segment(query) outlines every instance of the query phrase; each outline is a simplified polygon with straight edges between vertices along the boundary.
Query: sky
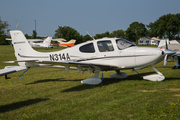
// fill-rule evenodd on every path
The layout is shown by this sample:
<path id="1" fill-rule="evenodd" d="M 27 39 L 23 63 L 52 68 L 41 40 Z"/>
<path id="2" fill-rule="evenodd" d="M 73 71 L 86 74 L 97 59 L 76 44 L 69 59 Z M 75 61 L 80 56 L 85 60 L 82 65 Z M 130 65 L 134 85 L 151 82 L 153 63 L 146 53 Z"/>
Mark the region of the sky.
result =
<path id="1" fill-rule="evenodd" d="M 100 34 L 106 32 L 112 32 L 119 29 L 126 30 L 132 22 L 139 22 L 147 25 L 151 22 L 153 22 L 163 15 L 170 14 L 168 13 L 175 14 L 180 13 L 180 0 L 0 0 L 0 16 L 2 21 L 7 21 L 10 26 L 9 29 L 12 30 L 16 30 L 17 22 L 18 20 L 18 25 L 19 29 L 25 34 L 31 35 L 35 29 L 35 22 L 36 26 L 37 35 L 43 37 L 49 36 L 53 37 L 55 33 L 59 26 L 69 26 L 73 28 L 78 31 L 82 35 L 87 35 L 86 31 L 92 35 L 96 34 Z"/>

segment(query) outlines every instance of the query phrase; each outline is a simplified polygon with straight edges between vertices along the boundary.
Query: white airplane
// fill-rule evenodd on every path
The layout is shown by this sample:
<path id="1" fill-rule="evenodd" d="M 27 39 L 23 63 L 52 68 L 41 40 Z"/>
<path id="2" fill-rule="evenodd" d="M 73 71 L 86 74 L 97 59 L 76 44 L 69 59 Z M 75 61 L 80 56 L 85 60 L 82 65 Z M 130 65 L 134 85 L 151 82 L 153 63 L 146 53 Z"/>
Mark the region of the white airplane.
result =
<path id="1" fill-rule="evenodd" d="M 94 71 L 94 77 L 85 79 L 80 82 L 84 84 L 97 85 L 103 81 L 98 77 L 101 71 L 107 71 L 114 70 L 117 72 L 109 77 L 116 78 L 125 78 L 129 75 L 123 72 L 120 72 L 120 70 L 127 69 L 131 69 L 135 70 L 143 68 L 150 66 L 154 69 L 157 74 L 145 76 L 142 78 L 146 80 L 157 81 L 161 81 L 165 79 L 162 73 L 159 72 L 153 65 L 159 62 L 163 59 L 165 55 L 171 55 L 176 52 L 169 50 L 160 50 L 159 48 L 139 47 L 132 43 L 126 40 L 118 38 L 104 38 L 85 42 L 63 50 L 54 52 L 47 52 L 47 53 L 35 51 L 28 43 L 25 37 L 21 31 L 16 30 L 14 31 L 10 31 L 11 37 L 15 52 L 15 55 L 17 59 L 16 61 L 9 61 L 6 63 L 13 63 L 18 62 L 19 66 L 10 67 L 6 67 L 0 71 L 0 76 L 5 75 L 7 78 L 7 74 L 18 71 L 23 70 L 27 68 L 34 67 L 50 67 L 65 68 L 67 72 L 70 69 L 76 69 L 80 72 L 83 71 L 87 71 L 91 74 Z"/>
<path id="2" fill-rule="evenodd" d="M 63 42 L 64 39 L 52 39 L 52 41 L 56 41 L 58 43 L 54 43 L 58 46 L 66 47 L 70 47 L 74 46 L 74 45 L 76 41 L 77 40 L 73 40 L 73 39 L 67 42 Z"/>
<path id="3" fill-rule="evenodd" d="M 38 43 L 30 42 L 30 45 L 33 47 L 40 47 L 53 48 L 53 46 L 50 46 L 50 43 L 52 39 L 52 37 L 47 37 L 42 43 Z"/>

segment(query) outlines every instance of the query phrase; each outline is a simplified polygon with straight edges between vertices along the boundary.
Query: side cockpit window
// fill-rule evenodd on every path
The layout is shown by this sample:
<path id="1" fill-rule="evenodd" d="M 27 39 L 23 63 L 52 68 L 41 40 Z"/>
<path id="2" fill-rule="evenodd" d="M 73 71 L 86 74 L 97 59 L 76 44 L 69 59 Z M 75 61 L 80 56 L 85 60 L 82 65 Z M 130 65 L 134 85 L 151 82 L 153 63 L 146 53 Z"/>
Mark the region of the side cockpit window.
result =
<path id="1" fill-rule="evenodd" d="M 122 49 L 128 48 L 133 46 L 137 46 L 135 44 L 131 43 L 131 42 L 124 39 L 117 39 L 116 42 L 117 46 L 119 50 L 124 50 Z"/>
<path id="2" fill-rule="evenodd" d="M 80 52 L 89 53 L 94 53 L 95 51 L 93 43 L 89 43 L 89 44 L 84 45 L 79 48 Z"/>
<path id="3" fill-rule="evenodd" d="M 100 52 L 105 52 L 114 51 L 113 45 L 111 41 L 109 40 L 105 40 L 107 41 L 101 41 L 97 42 L 98 48 Z"/>

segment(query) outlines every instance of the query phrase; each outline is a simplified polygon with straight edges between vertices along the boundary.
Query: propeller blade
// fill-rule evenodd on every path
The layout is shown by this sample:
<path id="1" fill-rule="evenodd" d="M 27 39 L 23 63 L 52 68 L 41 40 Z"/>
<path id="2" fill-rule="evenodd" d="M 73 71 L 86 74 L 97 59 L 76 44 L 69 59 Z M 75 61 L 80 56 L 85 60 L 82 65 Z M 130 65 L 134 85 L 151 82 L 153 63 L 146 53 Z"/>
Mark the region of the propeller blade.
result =
<path id="1" fill-rule="evenodd" d="M 168 57 L 167 53 L 164 58 L 164 69 L 166 67 L 167 61 L 167 55 Z"/>
<path id="2" fill-rule="evenodd" d="M 165 54 L 164 61 L 164 69 L 166 67 L 168 56 L 170 56 L 176 53 L 176 52 L 168 49 L 168 47 L 167 40 L 165 41 L 166 47 L 167 48 L 163 50 Z M 172 62 L 172 57 L 171 60 Z"/>
<path id="3" fill-rule="evenodd" d="M 176 53 L 176 52 L 171 50 L 165 49 L 164 51 L 165 55 L 164 60 L 164 69 L 166 67 L 168 56 L 170 56 Z"/>
<path id="4" fill-rule="evenodd" d="M 167 39 L 166 42 L 166 49 L 168 49 Z"/>

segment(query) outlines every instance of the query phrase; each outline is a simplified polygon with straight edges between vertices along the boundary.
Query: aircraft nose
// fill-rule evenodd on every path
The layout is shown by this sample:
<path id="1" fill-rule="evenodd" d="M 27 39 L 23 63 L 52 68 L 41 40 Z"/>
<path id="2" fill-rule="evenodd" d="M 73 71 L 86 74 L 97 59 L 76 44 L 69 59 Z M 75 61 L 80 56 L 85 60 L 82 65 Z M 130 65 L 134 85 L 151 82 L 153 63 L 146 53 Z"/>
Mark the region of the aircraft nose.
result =
<path id="1" fill-rule="evenodd" d="M 136 55 L 135 60 L 135 64 L 138 66 L 146 65 L 146 66 L 155 64 L 161 61 L 163 58 L 165 54 L 165 52 L 157 48 L 153 48 L 141 47 L 137 47 L 135 53 Z"/>

